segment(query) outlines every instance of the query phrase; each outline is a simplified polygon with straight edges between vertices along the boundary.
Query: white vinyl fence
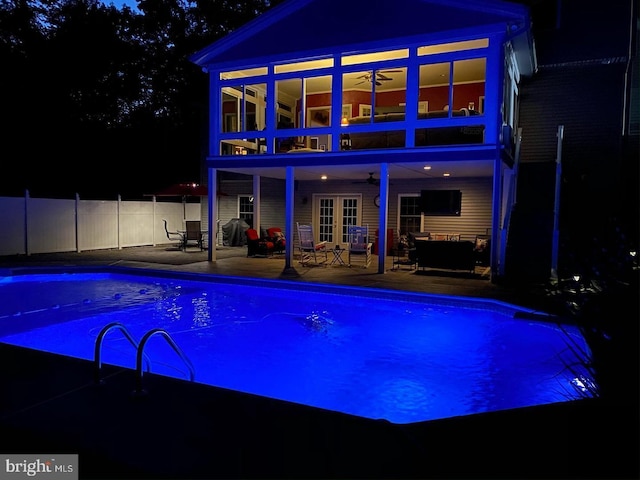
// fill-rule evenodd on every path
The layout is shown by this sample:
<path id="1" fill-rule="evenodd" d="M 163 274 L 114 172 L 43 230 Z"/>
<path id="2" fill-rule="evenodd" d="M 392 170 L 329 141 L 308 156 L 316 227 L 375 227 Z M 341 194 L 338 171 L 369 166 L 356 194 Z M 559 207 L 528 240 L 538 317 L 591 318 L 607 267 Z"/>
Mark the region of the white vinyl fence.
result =
<path id="1" fill-rule="evenodd" d="M 77 195 L 75 199 L 57 199 L 31 198 L 27 192 L 24 197 L 0 197 L 0 255 L 11 255 L 66 252 L 106 249 L 174 243 L 169 241 L 165 232 L 163 219 L 167 220 L 169 231 L 184 229 L 184 220 L 201 220 L 201 203 L 157 202 L 154 196 L 147 201 L 122 201 L 120 197 L 116 200 L 81 200 Z"/>

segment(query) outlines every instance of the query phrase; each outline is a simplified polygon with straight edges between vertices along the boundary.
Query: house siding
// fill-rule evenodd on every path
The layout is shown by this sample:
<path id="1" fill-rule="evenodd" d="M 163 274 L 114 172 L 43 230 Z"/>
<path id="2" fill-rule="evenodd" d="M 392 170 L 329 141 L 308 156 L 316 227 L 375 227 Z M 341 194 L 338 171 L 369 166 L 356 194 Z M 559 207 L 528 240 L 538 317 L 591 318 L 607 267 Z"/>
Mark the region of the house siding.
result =
<path id="1" fill-rule="evenodd" d="M 419 194 L 422 189 L 460 189 L 462 193 L 462 209 L 460 217 L 424 216 L 424 231 L 451 233 L 460 233 L 463 240 L 473 240 L 477 234 L 486 234 L 492 223 L 491 213 L 492 199 L 492 178 L 471 178 L 453 179 L 419 179 L 391 180 L 389 203 L 388 229 L 393 229 L 395 243 L 398 238 L 398 210 L 399 196 L 403 194 Z M 330 185 L 320 182 L 301 182 L 295 193 L 295 219 L 301 223 L 311 223 L 313 219 L 313 194 L 332 195 L 362 195 L 362 225 L 369 225 L 372 230 L 371 235 L 375 235 L 379 219 L 379 208 L 374 205 L 374 197 L 379 194 L 379 188 L 373 185 L 355 184 L 350 181 L 333 181 Z M 263 201 L 265 205 L 271 205 L 272 198 L 264 191 Z"/>
<path id="2" fill-rule="evenodd" d="M 280 227 L 285 234 L 285 238 L 289 236 L 289 232 L 286 232 L 285 218 L 286 206 L 286 182 L 282 180 L 262 177 L 261 180 L 261 198 L 262 196 L 260 215 L 261 228 L 266 229 L 272 227 Z"/>
<path id="3" fill-rule="evenodd" d="M 559 124 L 564 126 L 561 157 L 564 182 L 562 188 L 563 208 L 573 211 L 587 211 L 592 208 L 600 208 L 603 202 L 618 202 L 606 193 L 615 190 L 622 180 L 623 170 L 621 163 L 623 122 L 625 65 L 621 63 L 608 65 L 592 65 L 542 68 L 537 76 L 524 84 L 524 94 L 521 106 L 521 125 L 523 129 L 521 156 L 522 163 L 556 161 L 557 131 Z M 535 194 L 532 188 L 523 189 L 522 194 Z M 533 204 L 534 199 L 524 199 Z M 549 169 L 550 174 L 554 175 L 554 169 Z"/>
<path id="4" fill-rule="evenodd" d="M 436 179 L 409 183 L 405 186 L 398 186 L 403 189 L 403 193 L 418 193 L 424 189 L 453 189 L 462 191 L 462 207 L 460 216 L 423 216 L 423 231 L 461 234 L 461 240 L 473 240 L 477 234 L 484 234 L 491 228 L 492 178 L 463 178 L 455 179 L 449 178 L 447 179 Z M 390 226 L 392 223 L 397 231 L 398 217 L 398 195 L 395 195 L 394 204 L 390 211 Z"/>
<path id="5" fill-rule="evenodd" d="M 523 93 L 521 101 L 520 122 L 523 132 L 521 151 L 521 162 L 554 161 L 556 156 L 557 127 L 564 124 L 563 157 L 566 161 L 585 163 L 594 159 L 600 160 L 601 156 L 619 152 L 619 141 L 622 130 L 622 115 L 624 100 L 624 63 L 604 66 L 589 65 L 559 68 L 541 68 L 538 74 L 530 80 L 523 82 Z"/>

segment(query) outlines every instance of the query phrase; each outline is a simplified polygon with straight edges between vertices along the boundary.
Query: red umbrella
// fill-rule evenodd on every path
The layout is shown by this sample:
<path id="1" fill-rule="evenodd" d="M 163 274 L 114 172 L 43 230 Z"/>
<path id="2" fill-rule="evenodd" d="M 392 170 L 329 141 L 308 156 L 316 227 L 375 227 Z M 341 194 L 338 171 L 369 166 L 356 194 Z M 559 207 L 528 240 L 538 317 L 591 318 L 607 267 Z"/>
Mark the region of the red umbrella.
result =
<path id="1" fill-rule="evenodd" d="M 167 196 L 184 197 L 185 199 L 189 196 L 208 196 L 208 190 L 206 186 L 195 183 L 178 183 L 170 186 L 153 194 L 153 195 L 158 196 Z"/>

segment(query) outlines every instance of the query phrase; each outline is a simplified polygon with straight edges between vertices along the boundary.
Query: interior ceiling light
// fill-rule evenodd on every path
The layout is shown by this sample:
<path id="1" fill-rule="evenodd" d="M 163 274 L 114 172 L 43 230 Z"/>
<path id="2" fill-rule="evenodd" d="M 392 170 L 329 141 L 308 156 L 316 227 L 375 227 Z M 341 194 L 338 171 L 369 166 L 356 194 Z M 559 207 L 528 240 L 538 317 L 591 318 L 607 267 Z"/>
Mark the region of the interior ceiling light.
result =
<path id="1" fill-rule="evenodd" d="M 422 168 L 425 170 L 431 170 L 431 166 L 427 165 Z"/>
<path id="2" fill-rule="evenodd" d="M 321 180 L 327 180 L 327 175 L 323 175 L 319 178 L 321 178 Z"/>
<path id="3" fill-rule="evenodd" d="M 451 174 L 448 172 L 444 172 L 446 173 L 443 173 L 444 178 L 445 177 L 449 177 Z"/>

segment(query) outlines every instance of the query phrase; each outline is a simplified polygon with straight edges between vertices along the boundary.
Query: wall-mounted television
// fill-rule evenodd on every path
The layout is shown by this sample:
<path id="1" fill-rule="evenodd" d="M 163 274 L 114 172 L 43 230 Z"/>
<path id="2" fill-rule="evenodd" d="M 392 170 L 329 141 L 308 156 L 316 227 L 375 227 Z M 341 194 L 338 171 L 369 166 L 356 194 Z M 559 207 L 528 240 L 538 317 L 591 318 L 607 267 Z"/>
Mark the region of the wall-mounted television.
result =
<path id="1" fill-rule="evenodd" d="M 461 216 L 461 200 L 462 192 L 459 190 L 421 190 L 421 210 L 424 215 L 439 216 Z"/>

